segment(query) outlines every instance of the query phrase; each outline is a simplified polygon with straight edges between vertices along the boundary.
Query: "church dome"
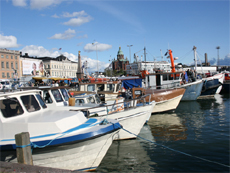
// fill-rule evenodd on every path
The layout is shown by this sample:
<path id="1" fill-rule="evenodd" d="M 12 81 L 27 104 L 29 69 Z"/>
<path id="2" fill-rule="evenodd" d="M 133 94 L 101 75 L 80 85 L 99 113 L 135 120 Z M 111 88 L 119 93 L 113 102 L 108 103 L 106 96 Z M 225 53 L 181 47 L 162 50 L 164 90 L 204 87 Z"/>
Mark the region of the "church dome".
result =
<path id="1" fill-rule="evenodd" d="M 119 47 L 119 50 L 117 55 L 124 55 L 122 49 L 121 51 L 121 47 Z"/>

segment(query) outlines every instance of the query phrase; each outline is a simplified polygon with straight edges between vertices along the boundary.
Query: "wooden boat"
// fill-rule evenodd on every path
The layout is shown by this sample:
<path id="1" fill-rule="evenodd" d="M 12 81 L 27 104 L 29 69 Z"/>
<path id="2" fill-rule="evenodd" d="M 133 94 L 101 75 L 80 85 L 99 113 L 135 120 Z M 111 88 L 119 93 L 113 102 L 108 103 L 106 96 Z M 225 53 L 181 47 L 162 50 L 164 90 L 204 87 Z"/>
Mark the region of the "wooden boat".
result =
<path id="1" fill-rule="evenodd" d="M 14 136 L 19 133 L 24 132 L 29 132 L 30 136 L 31 145 L 33 148 L 33 164 L 35 165 L 49 167 L 72 170 L 95 170 L 98 166 L 105 155 L 115 137 L 118 133 L 121 126 L 116 120 L 108 119 L 105 120 L 92 118 L 87 119 L 81 111 L 70 111 L 58 109 L 51 109 L 47 107 L 40 94 L 41 90 L 28 90 L 24 91 L 19 91 L 0 93 L 0 139 L 1 161 L 17 162 L 15 148 L 21 146 L 16 146 Z"/>
<path id="2" fill-rule="evenodd" d="M 151 96 L 150 102 L 151 101 L 155 101 L 156 104 L 152 112 L 153 113 L 159 113 L 168 111 L 175 110 L 179 104 L 181 99 L 182 98 L 185 91 L 185 89 L 184 88 L 166 89 L 162 89 L 138 88 L 132 88 L 133 98 L 137 98 L 141 96 L 142 95 L 150 94 Z M 149 99 L 147 96 L 146 101 Z"/>

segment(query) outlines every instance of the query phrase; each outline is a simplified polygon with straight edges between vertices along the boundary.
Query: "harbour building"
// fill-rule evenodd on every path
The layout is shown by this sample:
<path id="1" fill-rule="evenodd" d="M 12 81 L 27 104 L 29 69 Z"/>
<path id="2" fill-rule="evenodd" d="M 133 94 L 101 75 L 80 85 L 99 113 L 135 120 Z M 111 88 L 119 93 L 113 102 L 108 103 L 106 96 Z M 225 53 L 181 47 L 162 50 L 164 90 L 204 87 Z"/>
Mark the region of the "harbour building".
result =
<path id="1" fill-rule="evenodd" d="M 0 73 L 0 78 L 3 79 L 8 79 L 17 78 L 21 77 L 20 68 L 20 52 L 16 50 L 0 49 L 1 62 Z"/>

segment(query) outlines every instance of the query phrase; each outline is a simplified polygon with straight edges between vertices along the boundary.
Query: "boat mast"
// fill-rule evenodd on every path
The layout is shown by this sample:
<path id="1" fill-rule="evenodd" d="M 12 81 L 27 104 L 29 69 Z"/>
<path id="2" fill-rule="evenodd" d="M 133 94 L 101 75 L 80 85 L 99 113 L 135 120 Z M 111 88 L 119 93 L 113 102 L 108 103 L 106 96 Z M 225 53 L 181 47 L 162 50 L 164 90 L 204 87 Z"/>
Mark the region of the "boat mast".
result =
<path id="1" fill-rule="evenodd" d="M 195 66 L 195 70 L 197 73 L 197 64 L 196 51 L 196 47 L 194 45 L 193 49 L 194 53 L 194 58 Z"/>
<path id="2" fill-rule="evenodd" d="M 146 48 L 144 46 L 144 56 L 145 62 L 145 66 L 144 70 L 148 70 L 146 68 Z"/>

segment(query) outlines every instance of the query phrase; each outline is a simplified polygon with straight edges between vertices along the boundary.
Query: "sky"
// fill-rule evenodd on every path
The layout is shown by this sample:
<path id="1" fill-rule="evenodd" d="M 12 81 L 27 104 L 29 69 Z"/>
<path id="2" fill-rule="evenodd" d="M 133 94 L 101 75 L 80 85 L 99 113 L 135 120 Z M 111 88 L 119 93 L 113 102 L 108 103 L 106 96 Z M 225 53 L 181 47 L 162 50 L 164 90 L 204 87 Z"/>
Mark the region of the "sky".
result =
<path id="1" fill-rule="evenodd" d="M 197 60 L 204 62 L 204 54 L 207 53 L 209 62 L 213 65 L 217 64 L 218 52 L 220 65 L 230 65 L 230 61 L 229 28 L 230 28 L 229 19 L 230 14 L 229 9 L 230 5 L 229 0 L 122 0 L 0 0 L 0 48 L 6 48 L 12 50 L 19 50 L 23 54 L 27 53 L 31 56 L 42 57 L 47 56 L 55 58 L 61 54 L 73 61 L 78 61 L 78 51 L 81 51 L 82 62 L 88 61 L 88 71 L 102 71 L 111 64 L 111 60 L 117 59 L 117 53 L 120 47 L 124 54 L 124 57 L 133 62 L 135 53 L 140 60 L 144 61 L 144 46 L 146 49 L 146 61 L 153 61 L 170 60 L 164 55 L 169 48 L 173 51 L 173 56 L 179 58 L 175 62 L 189 65 L 194 63 L 194 57 L 193 46 L 197 46 Z M 219 46 L 219 51 L 215 48 Z"/>

